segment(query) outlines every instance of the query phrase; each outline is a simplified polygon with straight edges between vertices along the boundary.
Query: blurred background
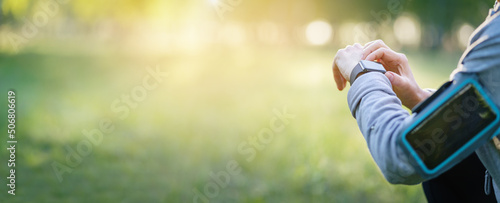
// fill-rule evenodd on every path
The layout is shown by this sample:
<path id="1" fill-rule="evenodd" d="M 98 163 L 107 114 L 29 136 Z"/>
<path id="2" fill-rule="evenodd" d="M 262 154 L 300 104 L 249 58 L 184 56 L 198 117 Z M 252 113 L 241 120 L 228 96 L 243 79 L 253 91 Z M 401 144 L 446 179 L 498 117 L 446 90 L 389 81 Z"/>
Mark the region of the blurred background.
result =
<path id="1" fill-rule="evenodd" d="M 350 0 L 271 1 L 257 0 L 132 0 L 110 1 L 80 0 L 0 0 L 0 95 L 7 97 L 7 90 L 16 90 L 17 106 L 16 196 L 7 195 L 6 178 L 0 178 L 0 202 L 425 202 L 421 185 L 408 186 L 388 184 L 373 161 L 347 105 L 347 91 L 339 92 L 335 88 L 331 71 L 332 60 L 337 50 L 355 42 L 364 43 L 381 38 L 395 51 L 406 53 L 420 87 L 436 88 L 447 80 L 466 46 L 470 35 L 486 16 L 494 0 L 380 0 L 372 1 Z M 0 177 L 8 177 L 7 133 L 0 137 Z M 266 137 L 261 137 L 279 115 L 278 111 L 289 116 L 282 129 L 273 131 Z M 0 100 L 0 131 L 7 131 L 7 100 Z M 84 132 L 101 129 L 102 141 L 94 143 Z M 104 132 L 101 127 L 102 120 L 113 122 L 111 130 Z M 224 176 L 229 170 L 235 163 L 238 173 Z M 157 70 L 167 73 L 158 79 L 151 75 Z M 144 80 L 157 86 L 146 90 Z"/>

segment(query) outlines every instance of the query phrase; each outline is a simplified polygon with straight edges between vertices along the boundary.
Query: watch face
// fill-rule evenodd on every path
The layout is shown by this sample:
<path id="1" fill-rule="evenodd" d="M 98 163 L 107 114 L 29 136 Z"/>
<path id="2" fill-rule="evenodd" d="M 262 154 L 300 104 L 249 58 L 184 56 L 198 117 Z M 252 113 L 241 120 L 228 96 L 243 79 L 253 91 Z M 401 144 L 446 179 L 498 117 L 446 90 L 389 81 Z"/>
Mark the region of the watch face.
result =
<path id="1" fill-rule="evenodd" d="M 379 72 L 384 73 L 386 72 L 384 68 L 381 64 L 376 62 L 370 61 L 361 60 L 354 68 L 350 76 L 350 84 L 352 85 L 356 78 L 360 73 L 365 73 L 371 71 Z"/>
<path id="2" fill-rule="evenodd" d="M 468 145 L 472 140 L 488 126 L 494 122 L 498 116 L 492 109 L 478 90 L 471 83 L 462 88 L 459 92 L 441 105 L 422 122 L 414 127 L 407 135 L 406 139 L 428 169 L 432 170 L 451 156 Z"/>
<path id="3" fill-rule="evenodd" d="M 362 64 L 363 71 L 376 71 L 385 73 L 386 71 L 382 64 L 381 64 L 377 62 L 371 61 L 365 61 L 363 60 L 359 62 Z"/>

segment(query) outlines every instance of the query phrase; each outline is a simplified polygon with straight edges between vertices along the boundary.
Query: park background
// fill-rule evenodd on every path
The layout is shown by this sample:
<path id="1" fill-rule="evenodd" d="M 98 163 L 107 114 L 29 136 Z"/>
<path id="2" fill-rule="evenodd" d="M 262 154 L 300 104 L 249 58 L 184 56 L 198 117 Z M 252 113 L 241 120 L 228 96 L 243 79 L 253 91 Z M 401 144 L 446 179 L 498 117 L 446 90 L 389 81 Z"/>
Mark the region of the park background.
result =
<path id="1" fill-rule="evenodd" d="M 436 88 L 447 80 L 466 46 L 469 35 L 485 18 L 494 0 L 380 0 L 372 1 L 350 0 L 275 1 L 253 0 L 123 0 L 119 1 L 75 0 L 0 0 L 0 94 L 6 98 L 0 100 L 0 152 L 0 202 L 188 202 L 208 200 L 212 202 L 425 202 L 421 186 L 392 185 L 386 182 L 371 157 L 354 119 L 349 112 L 346 99 L 347 91 L 336 91 L 331 71 L 332 60 L 337 50 L 355 42 L 363 43 L 381 38 L 392 48 L 407 55 L 417 80 L 422 87 Z M 7 143 L 7 90 L 16 91 L 17 107 L 16 196 L 7 195 L 8 158 Z M 140 92 L 140 100 L 128 108 L 128 115 L 111 107 L 125 95 L 136 94 L 151 71 L 157 69 L 168 73 L 154 89 Z M 113 122 L 113 128 L 94 144 L 82 131 L 98 129 L 103 118 Z M 220 185 L 210 174 L 224 174 L 233 163 L 238 163 L 238 172 Z M 58 178 L 56 167 L 69 169 Z M 271 128 L 277 117 L 282 128 Z M 77 163 L 68 164 L 68 155 Z M 286 111 L 284 122 L 278 118 Z M 252 147 L 252 140 L 260 142 Z"/>

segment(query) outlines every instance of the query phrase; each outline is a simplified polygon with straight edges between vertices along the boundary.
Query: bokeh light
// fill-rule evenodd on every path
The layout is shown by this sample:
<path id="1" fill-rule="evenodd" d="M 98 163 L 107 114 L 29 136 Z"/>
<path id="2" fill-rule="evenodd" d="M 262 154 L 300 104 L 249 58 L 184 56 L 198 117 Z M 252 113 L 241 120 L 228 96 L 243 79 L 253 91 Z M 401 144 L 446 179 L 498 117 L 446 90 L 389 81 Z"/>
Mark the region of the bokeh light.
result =
<path id="1" fill-rule="evenodd" d="M 354 40 L 355 32 L 354 34 L 356 27 L 356 23 L 350 22 L 346 22 L 341 25 L 339 29 L 339 34 L 340 42 L 341 46 L 349 45 L 357 42 Z"/>
<path id="2" fill-rule="evenodd" d="M 395 36 L 400 43 L 404 45 L 419 45 L 420 43 L 421 35 L 421 31 L 419 22 L 414 18 L 407 15 L 403 15 L 399 17 L 398 17 L 394 23 L 394 32 Z"/>
<path id="3" fill-rule="evenodd" d="M 474 29 L 470 24 L 466 23 L 463 23 L 458 30 L 458 32 L 456 32 L 458 41 L 460 46 L 462 49 L 466 47 L 468 45 L 469 41 L 469 39 L 474 30 Z"/>
<path id="4" fill-rule="evenodd" d="M 328 22 L 321 20 L 317 20 L 308 24 L 306 28 L 306 37 L 309 42 L 314 45 L 323 45 L 330 41 L 331 37 L 332 37 L 333 31 L 332 27 Z"/>

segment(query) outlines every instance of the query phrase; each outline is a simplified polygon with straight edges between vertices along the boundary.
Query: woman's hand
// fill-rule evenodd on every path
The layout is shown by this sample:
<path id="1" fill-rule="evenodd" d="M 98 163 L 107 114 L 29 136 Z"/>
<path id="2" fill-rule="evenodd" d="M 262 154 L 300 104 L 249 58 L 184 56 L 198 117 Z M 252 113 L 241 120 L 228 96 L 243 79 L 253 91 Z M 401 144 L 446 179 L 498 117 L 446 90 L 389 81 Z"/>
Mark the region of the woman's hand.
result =
<path id="1" fill-rule="evenodd" d="M 419 87 L 411 71 L 408 60 L 404 54 L 393 52 L 381 39 L 367 43 L 364 47 L 362 60 L 377 61 L 381 63 L 387 71 L 385 75 L 391 82 L 394 91 L 398 97 L 406 107 L 412 109 L 416 105 L 431 95 L 431 93 L 424 90 Z"/>
<path id="2" fill-rule="evenodd" d="M 342 90 L 346 87 L 346 82 L 349 82 L 351 73 L 354 68 L 357 64 L 362 58 L 363 54 L 363 48 L 360 44 L 356 43 L 357 44 L 347 46 L 347 47 L 338 51 L 334 59 L 333 68 L 332 66 L 335 81 L 338 89 Z"/>

